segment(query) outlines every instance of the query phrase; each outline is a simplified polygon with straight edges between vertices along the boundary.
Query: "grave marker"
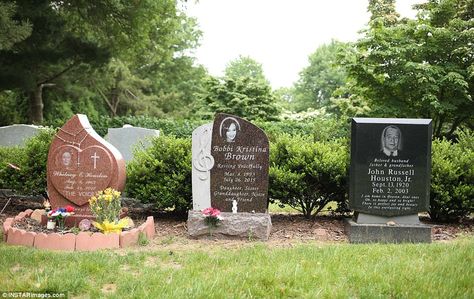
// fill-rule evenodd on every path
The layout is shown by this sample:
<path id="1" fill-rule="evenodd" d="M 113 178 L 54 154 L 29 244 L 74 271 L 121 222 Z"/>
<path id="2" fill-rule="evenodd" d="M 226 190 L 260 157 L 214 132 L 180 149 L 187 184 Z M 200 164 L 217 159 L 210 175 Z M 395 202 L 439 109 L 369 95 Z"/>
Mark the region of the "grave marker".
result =
<path id="1" fill-rule="evenodd" d="M 238 212 L 252 212 L 265 213 L 267 209 L 269 158 L 269 144 L 267 136 L 260 128 L 241 118 L 226 114 L 218 114 L 213 123 L 211 153 L 214 159 L 214 166 L 211 170 L 211 202 L 212 206 L 226 212 L 232 212 L 233 203 L 235 199 Z"/>
<path id="2" fill-rule="evenodd" d="M 17 124 L 8 126 L 0 127 L 0 146 L 10 147 L 15 146 L 24 146 L 26 140 L 34 136 L 38 133 L 40 129 L 38 126 L 33 125 Z"/>
<path id="3" fill-rule="evenodd" d="M 68 205 L 74 206 L 76 215 L 81 216 L 91 216 L 88 200 L 99 191 L 111 187 L 122 192 L 125 184 L 125 163 L 122 156 L 117 149 L 103 139 L 94 131 L 85 115 L 77 114 L 70 119 L 56 134 L 51 144 L 48 155 L 47 172 L 47 184 L 49 197 L 52 208 L 61 207 Z"/>
<path id="4" fill-rule="evenodd" d="M 422 241 L 431 236 L 426 234 L 427 227 L 419 224 L 418 213 L 429 210 L 429 198 L 431 167 L 431 139 L 432 133 L 431 120 L 425 119 L 398 119 L 354 118 L 352 124 L 350 186 L 349 198 L 350 208 L 355 211 L 355 224 L 368 225 L 382 225 L 389 224 L 413 226 L 407 229 L 425 232 L 404 235 L 396 234 L 391 237 L 395 240 Z M 387 237 L 390 233 L 385 232 L 386 236 L 378 236 L 383 239 Z M 357 230 L 356 226 L 352 227 Z"/>
<path id="5" fill-rule="evenodd" d="M 138 127 L 134 127 L 129 125 L 125 125 L 121 128 L 109 128 L 105 140 L 110 143 L 118 149 L 124 158 L 127 163 L 133 159 L 133 150 L 138 146 L 145 149 L 151 145 L 150 139 L 154 137 L 159 137 L 159 130 L 150 129 Z"/>
<path id="6" fill-rule="evenodd" d="M 252 238 L 267 240 L 271 229 L 271 219 L 267 212 L 268 198 L 269 142 L 265 133 L 259 128 L 244 119 L 232 115 L 220 113 L 216 115 L 214 123 L 201 126 L 193 131 L 192 154 L 193 210 L 188 213 L 188 232 L 191 237 L 202 237 L 207 235 L 209 230 L 200 211 L 211 206 L 220 210 L 224 218 L 219 225 L 214 233 L 214 237 L 233 238 Z"/>

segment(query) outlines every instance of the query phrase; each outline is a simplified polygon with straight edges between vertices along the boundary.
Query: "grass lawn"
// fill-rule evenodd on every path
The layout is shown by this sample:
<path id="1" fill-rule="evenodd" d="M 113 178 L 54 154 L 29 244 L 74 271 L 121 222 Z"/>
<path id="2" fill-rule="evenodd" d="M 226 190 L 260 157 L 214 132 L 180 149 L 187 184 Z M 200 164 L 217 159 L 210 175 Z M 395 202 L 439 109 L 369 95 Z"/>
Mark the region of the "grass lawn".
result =
<path id="1" fill-rule="evenodd" d="M 0 291 L 10 291 L 69 292 L 69 298 L 97 298 L 101 297 L 120 298 L 248 298 L 260 297 L 281 298 L 291 297 L 311 298 L 474 298 L 474 236 L 465 236 L 448 243 L 388 245 L 362 245 L 315 243 L 297 245 L 290 248 L 272 247 L 260 242 L 249 243 L 233 248 L 211 245 L 205 250 L 176 249 L 172 251 L 164 245 L 158 245 L 122 250 L 103 251 L 91 253 L 69 253 L 45 251 L 6 245 L 0 242 Z"/>

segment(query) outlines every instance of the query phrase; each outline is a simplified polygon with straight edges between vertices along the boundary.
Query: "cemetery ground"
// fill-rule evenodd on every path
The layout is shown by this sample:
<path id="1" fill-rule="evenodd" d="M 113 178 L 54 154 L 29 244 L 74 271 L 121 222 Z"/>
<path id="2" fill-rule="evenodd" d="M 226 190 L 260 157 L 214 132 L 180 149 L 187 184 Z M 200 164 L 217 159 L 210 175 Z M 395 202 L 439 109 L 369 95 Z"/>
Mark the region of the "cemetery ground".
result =
<path id="1" fill-rule="evenodd" d="M 342 218 L 326 214 L 309 221 L 297 214 L 292 213 L 289 207 L 282 209 L 272 206 L 271 211 L 273 226 L 269 242 L 260 242 L 249 240 L 195 240 L 187 238 L 185 219 L 165 214 L 154 214 L 157 234 L 147 245 L 115 250 L 92 252 L 56 252 L 0 244 L 0 291 L 68 292 L 70 298 L 127 297 L 148 298 L 224 298 L 281 297 L 375 297 L 466 298 L 474 296 L 474 222 L 472 218 L 460 224 L 433 224 L 432 233 L 433 244 L 383 244 L 361 245 L 349 244 L 344 233 Z M 4 213 L 11 216 L 28 207 L 34 208 L 34 202 L 19 199 L 10 204 Z M 138 209 L 130 209 L 132 218 L 139 219 L 146 216 Z M 0 217 L 1 223 L 7 216 L 3 213 Z M 0 203 L 2 208 L 5 200 L 1 198 Z"/>

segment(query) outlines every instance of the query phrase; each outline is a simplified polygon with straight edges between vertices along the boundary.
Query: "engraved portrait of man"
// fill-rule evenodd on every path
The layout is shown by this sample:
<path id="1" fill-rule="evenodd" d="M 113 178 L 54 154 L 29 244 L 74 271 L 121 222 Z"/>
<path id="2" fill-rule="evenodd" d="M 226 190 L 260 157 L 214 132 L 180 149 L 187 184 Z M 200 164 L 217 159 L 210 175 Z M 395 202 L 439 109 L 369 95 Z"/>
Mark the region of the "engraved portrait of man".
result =
<path id="1" fill-rule="evenodd" d="M 385 127 L 382 133 L 381 138 L 381 151 L 385 156 L 390 157 L 395 157 L 400 156 L 402 148 L 402 132 L 398 127 L 393 125 L 388 125 L 390 126 Z"/>

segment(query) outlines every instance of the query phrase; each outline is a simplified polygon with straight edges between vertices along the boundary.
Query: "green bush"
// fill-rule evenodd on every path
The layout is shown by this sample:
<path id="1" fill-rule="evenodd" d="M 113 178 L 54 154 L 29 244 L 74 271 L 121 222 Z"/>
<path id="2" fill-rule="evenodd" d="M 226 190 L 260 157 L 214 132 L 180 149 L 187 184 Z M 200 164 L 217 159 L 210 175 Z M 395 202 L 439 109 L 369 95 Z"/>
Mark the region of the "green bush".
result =
<path id="1" fill-rule="evenodd" d="M 474 212 L 474 148 L 473 144 L 474 136 L 471 132 L 466 131 L 459 135 L 458 143 L 454 143 L 444 140 L 437 140 L 433 141 L 432 167 L 432 172 L 430 198 L 430 216 L 434 221 L 443 222 L 451 222 L 458 221 L 463 218 Z"/>
<path id="2" fill-rule="evenodd" d="M 163 136 L 161 137 L 152 139 L 152 145 L 144 151 L 137 152 L 134 160 L 129 163 L 127 167 L 127 194 L 145 203 L 152 203 L 159 209 L 164 209 L 171 208 L 180 213 L 186 212 L 192 205 L 191 172 L 191 138 L 185 139 L 169 136 Z"/>
<path id="3" fill-rule="evenodd" d="M 0 147 L 0 189 L 8 189 L 19 190 L 24 178 L 20 167 L 19 171 L 10 165 L 21 167 L 25 160 L 25 149 L 18 147 Z"/>
<path id="4" fill-rule="evenodd" d="M 337 138 L 349 137 L 349 130 L 350 124 L 343 120 L 339 120 L 328 118 L 320 118 L 304 121 L 290 120 L 266 122 L 267 121 L 258 121 L 254 123 L 266 132 L 271 141 L 284 133 L 291 135 L 305 135 L 312 136 L 317 140 L 330 140 Z M 91 126 L 102 136 L 106 136 L 108 128 L 117 128 L 127 124 L 134 126 L 160 130 L 163 135 L 171 135 L 182 138 L 187 138 L 192 136 L 192 131 L 196 128 L 203 124 L 212 122 L 212 119 L 206 120 L 185 120 L 163 119 L 145 116 L 127 116 L 115 117 L 101 116 L 98 118 L 90 117 Z M 55 121 L 49 124 L 60 128 L 64 122 Z"/>
<path id="5" fill-rule="evenodd" d="M 25 177 L 24 185 L 22 190 L 28 194 L 41 194 L 45 192 L 47 185 L 47 171 L 46 167 L 47 163 L 49 148 L 56 131 L 49 128 L 42 130 L 35 136 L 27 141 L 25 148 L 26 160 L 21 171 L 24 171 Z"/>
<path id="6" fill-rule="evenodd" d="M 347 209 L 346 201 L 347 197 L 346 184 L 349 164 L 347 143 L 345 139 L 340 139 L 330 142 L 314 141 L 309 137 L 283 135 L 271 144 L 270 155 L 269 193 L 272 201 L 277 200 L 302 212 L 307 218 L 318 213 L 331 201 L 337 201 L 339 212 Z"/>
<path id="7" fill-rule="evenodd" d="M 43 128 L 38 134 L 26 141 L 25 147 L 6 147 L 0 148 L 0 184 L 1 188 L 10 188 L 20 193 L 28 195 L 33 195 L 44 194 L 47 186 L 46 179 L 46 172 L 47 158 L 50 144 L 55 133 L 55 130 L 48 128 Z M 17 170 L 7 165 L 10 163 L 21 169 Z"/>

